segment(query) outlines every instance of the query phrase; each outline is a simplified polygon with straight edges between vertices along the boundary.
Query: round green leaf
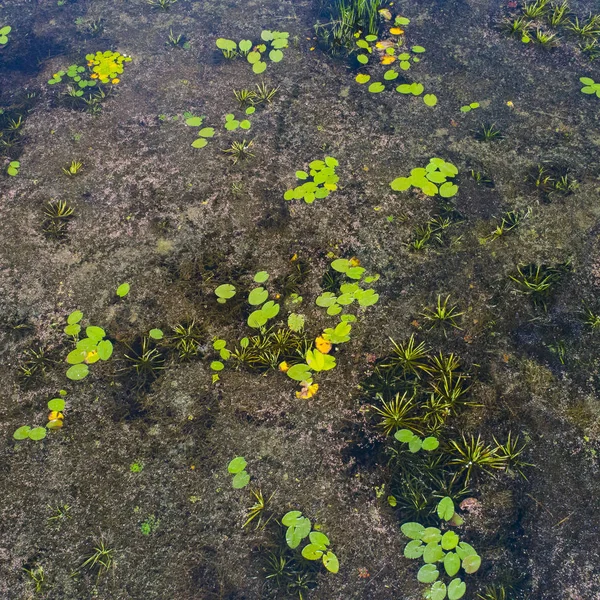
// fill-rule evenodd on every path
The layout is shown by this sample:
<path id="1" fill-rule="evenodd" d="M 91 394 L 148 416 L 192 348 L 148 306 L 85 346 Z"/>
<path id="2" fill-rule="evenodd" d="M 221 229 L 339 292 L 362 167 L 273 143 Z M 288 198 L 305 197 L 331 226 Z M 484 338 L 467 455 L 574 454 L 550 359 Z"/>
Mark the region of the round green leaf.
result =
<path id="1" fill-rule="evenodd" d="M 289 368 L 287 372 L 287 376 L 294 380 L 299 381 L 308 381 L 312 379 L 312 372 L 307 364 L 299 363 Z"/>
<path id="2" fill-rule="evenodd" d="M 215 133 L 215 129 L 211 127 L 206 127 L 201 129 L 198 133 L 199 136 L 203 138 L 211 138 L 213 137 Z"/>
<path id="3" fill-rule="evenodd" d="M 281 521 L 282 525 L 288 527 L 296 524 L 299 518 L 302 517 L 302 512 L 297 510 L 293 511 L 290 511 L 284 515 Z"/>
<path id="4" fill-rule="evenodd" d="M 261 287 L 256 288 L 252 289 L 248 297 L 248 301 L 250 305 L 255 306 L 262 304 L 267 300 L 268 296 L 268 292 L 265 288 Z"/>
<path id="5" fill-rule="evenodd" d="M 49 401 L 47 405 L 49 410 L 59 412 L 63 411 L 65 407 L 65 402 L 63 398 L 54 398 Z"/>
<path id="6" fill-rule="evenodd" d="M 159 340 L 163 339 L 164 335 L 163 331 L 160 329 L 156 328 L 149 330 L 149 335 L 151 339 Z"/>
<path id="7" fill-rule="evenodd" d="M 453 501 L 450 497 L 446 496 L 438 503 L 437 509 L 437 513 L 440 519 L 447 521 L 451 519 L 454 514 L 455 510 Z"/>
<path id="8" fill-rule="evenodd" d="M 269 51 L 269 57 L 272 62 L 280 62 L 283 58 L 284 56 L 282 51 L 277 49 L 276 49 Z"/>
<path id="9" fill-rule="evenodd" d="M 105 331 L 101 328 L 96 326 L 90 326 L 86 328 L 86 336 L 96 342 L 102 340 L 106 335 Z"/>
<path id="10" fill-rule="evenodd" d="M 368 82 L 371 78 L 371 76 L 367 74 L 358 74 L 355 78 L 356 82 L 360 84 L 364 84 Z"/>
<path id="11" fill-rule="evenodd" d="M 394 180 L 390 183 L 390 187 L 395 191 L 404 191 L 411 187 L 412 183 L 410 178 L 405 177 L 401 177 Z"/>
<path id="12" fill-rule="evenodd" d="M 323 556 L 322 560 L 323 564 L 328 571 L 336 574 L 339 570 L 339 562 L 337 556 L 333 552 L 329 551 L 326 555 Z"/>
<path id="13" fill-rule="evenodd" d="M 198 138 L 192 142 L 191 146 L 195 148 L 201 148 L 205 147 L 208 143 L 206 139 L 199 137 L 201 138 Z"/>
<path id="14" fill-rule="evenodd" d="M 423 561 L 426 563 L 435 563 L 443 559 L 445 554 L 442 548 L 438 542 L 431 542 L 426 545 L 423 555 Z"/>
<path id="15" fill-rule="evenodd" d="M 421 540 L 416 539 L 407 543 L 404 549 L 404 557 L 411 559 L 416 559 L 422 557 L 425 547 Z"/>
<path id="16" fill-rule="evenodd" d="M 463 597 L 466 592 L 466 584 L 459 578 L 457 578 L 452 580 L 448 586 L 447 591 L 449 600 L 458 600 Z"/>
<path id="17" fill-rule="evenodd" d="M 265 71 L 267 67 L 267 63 L 265 62 L 260 61 L 253 64 L 253 71 L 255 74 L 259 74 L 264 72 Z"/>
<path id="18" fill-rule="evenodd" d="M 122 283 L 124 284 L 119 285 L 116 291 L 116 294 L 120 297 L 126 297 L 130 290 L 130 284 L 128 283 Z"/>
<path id="19" fill-rule="evenodd" d="M 263 311 L 259 309 L 252 312 L 247 319 L 247 323 L 250 327 L 255 328 L 259 328 L 266 324 L 268 317 Z"/>
<path id="20" fill-rule="evenodd" d="M 424 542 L 428 544 L 434 542 L 436 543 L 440 541 L 442 536 L 440 528 L 435 527 L 427 527 L 424 531 L 421 537 Z"/>
<path id="21" fill-rule="evenodd" d="M 406 443 L 410 442 L 414 436 L 413 432 L 407 429 L 399 429 L 394 435 L 395 439 L 401 442 Z"/>
<path id="22" fill-rule="evenodd" d="M 374 82 L 369 85 L 368 90 L 369 92 L 374 93 L 380 93 L 384 91 L 385 90 L 385 86 L 380 82 Z"/>
<path id="23" fill-rule="evenodd" d="M 320 532 L 314 531 L 309 534 L 309 538 L 312 543 L 318 545 L 329 546 L 330 542 L 329 538 L 324 534 Z"/>
<path id="24" fill-rule="evenodd" d="M 29 433 L 31 429 L 31 427 L 26 425 L 26 426 L 19 427 L 13 434 L 14 439 L 19 440 L 28 439 L 29 437 Z"/>
<path id="25" fill-rule="evenodd" d="M 45 427 L 35 427 L 37 428 L 30 429 L 28 433 L 29 438 L 33 440 L 38 441 L 43 439 L 46 437 L 47 431 Z"/>
<path id="26" fill-rule="evenodd" d="M 359 54 L 358 56 L 357 54 L 357 60 L 362 64 L 367 64 L 369 60 L 367 55 L 363 54 Z"/>
<path id="27" fill-rule="evenodd" d="M 402 533 L 409 538 L 415 540 L 420 540 L 426 530 L 424 526 L 419 523 L 415 522 L 409 522 L 402 524 L 401 529 Z"/>
<path id="28" fill-rule="evenodd" d="M 251 123 L 249 120 L 245 119 L 245 120 L 240 121 L 240 128 L 246 130 L 247 130 L 251 128 Z"/>
<path id="29" fill-rule="evenodd" d="M 309 560 L 320 560 L 324 553 L 322 547 L 314 544 L 309 544 L 304 547 L 301 554 L 305 558 Z"/>
<path id="30" fill-rule="evenodd" d="M 436 567 L 432 564 L 427 564 L 422 566 L 419 570 L 417 574 L 417 578 L 419 582 L 424 583 L 431 583 L 437 580 L 439 576 L 439 572 Z"/>
<path id="31" fill-rule="evenodd" d="M 101 360 L 105 361 L 109 359 L 113 352 L 113 347 L 112 343 L 108 340 L 104 340 L 99 342 L 97 347 L 98 355 Z"/>
<path id="32" fill-rule="evenodd" d="M 247 465 L 247 462 L 244 457 L 239 456 L 231 460 L 227 468 L 229 473 L 236 474 L 244 470 Z"/>
<path id="33" fill-rule="evenodd" d="M 76 323 L 77 324 L 67 325 L 64 329 L 65 334 L 73 336 L 77 336 L 81 330 L 81 326 L 80 325 Z"/>
<path id="34" fill-rule="evenodd" d="M 261 54 L 260 53 L 256 51 L 251 51 L 247 56 L 247 61 L 251 64 L 253 65 L 259 62 L 261 58 Z"/>
<path id="35" fill-rule="evenodd" d="M 75 365 L 84 362 L 87 357 L 88 352 L 85 350 L 77 348 L 69 353 L 67 356 L 66 361 L 68 364 Z"/>
<path id="36" fill-rule="evenodd" d="M 444 551 L 453 550 L 458 544 L 460 540 L 459 536 L 453 531 L 449 530 L 450 531 L 446 531 L 442 537 L 441 544 Z"/>
<path id="37" fill-rule="evenodd" d="M 455 552 L 448 552 L 444 558 L 444 568 L 448 576 L 452 577 L 457 574 L 460 569 L 461 564 L 461 560 Z"/>
<path id="38" fill-rule="evenodd" d="M 468 556 L 464 558 L 462 562 L 462 566 L 466 573 L 471 574 L 476 572 L 479 568 L 481 564 L 481 557 L 476 554 Z"/>
<path id="39" fill-rule="evenodd" d="M 80 380 L 86 377 L 89 372 L 89 367 L 85 364 L 76 364 L 67 369 L 66 376 L 70 379 L 76 381 Z"/>
<path id="40" fill-rule="evenodd" d="M 383 76 L 385 80 L 395 80 L 398 76 L 399 74 L 393 69 L 388 69 L 384 74 L 384 76 Z"/>
<path id="41" fill-rule="evenodd" d="M 210 365 L 211 370 L 218 372 L 224 369 L 224 364 L 220 361 L 212 361 Z"/>
<path id="42" fill-rule="evenodd" d="M 458 191 L 458 186 L 450 182 L 445 182 L 439 189 L 439 193 L 441 197 L 448 198 L 453 197 Z"/>
<path id="43" fill-rule="evenodd" d="M 423 53 L 427 50 L 424 47 L 420 46 L 414 46 L 410 49 L 414 52 L 417 53 Z"/>
<path id="44" fill-rule="evenodd" d="M 427 597 L 428 600 L 445 600 L 446 596 L 447 589 L 445 583 L 440 581 L 436 581 L 432 586 L 429 591 Z"/>
<path id="45" fill-rule="evenodd" d="M 235 475 L 232 481 L 232 485 L 234 489 L 241 489 L 247 486 L 250 480 L 250 475 L 245 471 L 241 471 Z"/>
<path id="46" fill-rule="evenodd" d="M 437 97 L 433 94 L 428 94 L 424 95 L 423 100 L 426 105 L 431 107 L 435 106 L 438 102 L 438 101 Z"/>
<path id="47" fill-rule="evenodd" d="M 423 450 L 429 451 L 433 451 L 439 447 L 439 440 L 435 437 L 431 436 L 424 439 L 422 445 Z"/>
<path id="48" fill-rule="evenodd" d="M 79 323 L 79 322 L 83 317 L 83 312 L 79 310 L 75 310 L 68 316 L 67 321 L 68 325 L 71 325 Z"/>
<path id="49" fill-rule="evenodd" d="M 222 284 L 215 289 L 215 293 L 219 298 L 228 299 L 232 298 L 236 294 L 236 289 L 234 285 L 228 284 Z"/>

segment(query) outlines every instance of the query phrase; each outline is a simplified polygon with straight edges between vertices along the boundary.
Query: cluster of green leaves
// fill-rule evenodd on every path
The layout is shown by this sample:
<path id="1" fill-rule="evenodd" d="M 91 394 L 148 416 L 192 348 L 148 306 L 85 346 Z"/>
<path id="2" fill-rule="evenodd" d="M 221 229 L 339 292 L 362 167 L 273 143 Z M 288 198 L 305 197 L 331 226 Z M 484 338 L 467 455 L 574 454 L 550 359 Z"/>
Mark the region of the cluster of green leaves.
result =
<path id="1" fill-rule="evenodd" d="M 478 108 L 480 108 L 480 103 L 476 102 L 469 103 L 471 104 L 461 106 L 460 109 L 461 112 L 465 113 L 469 112 Z"/>
<path id="2" fill-rule="evenodd" d="M 247 465 L 247 462 L 244 457 L 238 456 L 231 460 L 228 465 L 228 472 L 233 475 L 232 484 L 233 488 L 237 489 L 241 489 L 247 486 L 250 481 L 250 476 L 245 469 Z"/>
<path id="3" fill-rule="evenodd" d="M 284 195 L 284 200 L 298 200 L 302 199 L 308 204 L 312 203 L 317 199 L 322 199 L 327 197 L 333 191 L 337 190 L 339 178 L 336 173 L 336 167 L 340 164 L 335 158 L 328 156 L 323 160 L 314 160 L 309 164 L 310 172 L 300 170 L 296 172 L 296 177 L 305 182 L 293 189 L 287 190 Z"/>
<path id="4" fill-rule="evenodd" d="M 110 340 L 104 339 L 106 335 L 105 331 L 101 328 L 96 326 L 90 326 L 86 327 L 85 332 L 86 337 L 82 339 L 78 339 L 82 328 L 79 323 L 83 317 L 83 312 L 76 310 L 70 314 L 67 320 L 67 326 L 63 329 L 66 334 L 73 337 L 76 342 L 76 347 L 67 355 L 66 362 L 72 366 L 67 370 L 66 374 L 69 379 L 77 381 L 85 378 L 89 373 L 88 365 L 92 364 L 100 360 L 105 361 L 109 359 L 113 352 L 113 346 Z"/>
<path id="5" fill-rule="evenodd" d="M 467 574 L 475 573 L 481 565 L 481 558 L 470 544 L 460 540 L 460 536 L 452 530 L 447 530 L 444 534 L 438 527 L 426 527 L 417 522 L 408 522 L 401 526 L 402 533 L 410 539 L 404 549 L 404 556 L 410 559 L 423 559 L 424 565 L 418 570 L 417 579 L 422 583 L 431 584 L 424 597 L 430 600 L 458 600 L 466 594 L 466 584 L 461 578 L 456 576 L 461 569 Z M 454 504 L 451 498 L 446 496 L 438 503 L 437 510 L 438 517 L 447 522 L 452 520 L 455 515 Z M 440 579 L 440 572 L 438 564 L 443 566 L 446 575 L 452 579 L 447 584 Z"/>
<path id="6" fill-rule="evenodd" d="M 419 189 L 425 194 L 429 196 L 434 196 L 438 194 L 444 198 L 449 198 L 454 196 L 458 191 L 458 186 L 447 180 L 454 178 L 458 173 L 456 166 L 439 158 L 434 157 L 430 159 L 428 165 L 424 168 L 418 168 L 412 169 L 409 177 L 398 177 L 389 184 L 394 191 L 404 191 L 410 188 L 411 186 Z"/>
<path id="7" fill-rule="evenodd" d="M 267 68 L 267 63 L 262 54 L 268 53 L 268 57 L 271 62 L 280 62 L 284 57 L 283 50 L 288 48 L 288 44 L 289 32 L 284 32 L 267 30 L 263 30 L 261 34 L 262 43 L 254 45 L 251 40 L 242 40 L 238 43 L 232 40 L 224 38 L 217 38 L 216 45 L 227 59 L 233 59 L 239 56 L 244 57 L 252 67 L 253 72 L 257 74 L 263 73 Z"/>
<path id="8" fill-rule="evenodd" d="M 205 147 L 208 143 L 208 139 L 214 137 L 215 133 L 215 129 L 211 127 L 203 127 L 198 131 L 198 135 L 197 139 L 192 142 L 192 147 L 197 148 L 201 148 Z M 205 118 L 201 116 L 188 115 L 186 119 L 186 125 L 193 127 L 201 127 Z"/>
<path id="9" fill-rule="evenodd" d="M 285 538 L 288 545 L 291 549 L 296 549 L 305 538 L 309 537 L 309 542 L 301 551 L 302 556 L 306 559 L 315 561 L 320 560 L 329 572 L 336 573 L 339 571 L 339 562 L 337 556 L 329 549 L 330 541 L 326 535 L 313 529 L 310 519 L 304 516 L 301 511 L 294 510 L 289 512 L 284 515 L 281 521 L 282 525 L 287 527 Z"/>
<path id="10" fill-rule="evenodd" d="M 46 437 L 47 429 L 56 429 L 62 427 L 62 414 L 61 414 L 65 407 L 65 401 L 63 397 L 50 399 L 47 404 L 53 418 L 56 414 L 56 418 L 49 419 L 49 420 L 45 427 L 38 427 L 32 428 L 28 425 L 20 427 L 14 431 L 13 436 L 14 440 L 19 440 L 30 439 L 36 441 L 42 440 Z M 66 391 L 61 390 L 61 395 L 66 395 Z"/>
<path id="11" fill-rule="evenodd" d="M 397 92 L 405 95 L 409 95 L 420 96 L 424 90 L 424 86 L 420 83 L 414 82 L 410 84 L 401 84 L 395 88 Z M 434 107 L 438 102 L 437 96 L 434 94 L 425 94 L 422 98 L 424 103 L 428 106 Z"/>
<path id="12" fill-rule="evenodd" d="M 595 94 L 600 98 L 600 83 L 595 83 L 594 80 L 588 77 L 581 77 L 580 82 L 585 85 L 581 90 L 582 93 L 590 95 Z"/>
<path id="13" fill-rule="evenodd" d="M 360 285 L 360 281 L 364 276 L 366 271 L 364 268 L 354 264 L 352 260 L 344 259 L 336 259 L 331 264 L 331 268 L 335 271 L 343 274 L 348 278 L 355 281 L 343 283 L 340 287 L 340 293 L 336 294 L 330 291 L 324 292 L 316 299 L 316 304 L 321 307 L 327 308 L 327 314 L 332 315 L 336 315 L 341 313 L 344 307 L 352 304 L 356 301 L 360 307 L 365 307 L 372 306 L 378 302 L 379 296 L 373 288 L 363 289 Z M 379 279 L 379 275 L 369 275 L 364 277 L 364 283 L 373 283 Z"/>
<path id="14" fill-rule="evenodd" d="M 439 441 L 437 437 L 433 436 L 428 436 L 423 439 L 417 435 L 412 431 L 408 429 L 399 429 L 394 435 L 395 439 L 403 443 L 408 444 L 409 451 L 413 453 L 419 452 L 422 449 L 426 451 L 433 451 L 439 447 Z"/>
<path id="15" fill-rule="evenodd" d="M 233 131 L 239 128 L 246 130 L 251 129 L 251 124 L 250 120 L 246 119 L 239 120 L 235 118 L 235 114 L 231 113 L 225 114 L 225 119 L 224 128 L 229 131 Z M 250 115 L 254 113 L 257 109 L 253 106 L 249 106 L 245 111 L 246 115 Z"/>
<path id="16" fill-rule="evenodd" d="M 88 87 L 95 87 L 97 83 L 117 85 L 120 81 L 119 76 L 124 72 L 124 63 L 132 61 L 131 57 L 112 51 L 108 50 L 103 52 L 99 51 L 94 54 L 90 54 L 86 55 L 87 65 L 83 66 L 76 64 L 72 64 L 65 70 L 61 70 L 54 74 L 47 84 L 53 85 L 62 82 L 65 77 L 69 79 L 80 88 L 75 95 L 79 96 L 83 96 L 84 90 Z"/>
<path id="17" fill-rule="evenodd" d="M 12 30 L 12 26 L 7 25 L 0 28 L 0 46 L 3 46 L 7 44 L 9 40 L 9 35 Z"/>
<path id="18" fill-rule="evenodd" d="M 7 174 L 14 177 L 14 176 L 18 175 L 20 168 L 20 162 L 18 161 L 11 161 L 7 169 Z"/>
<path id="19" fill-rule="evenodd" d="M 221 360 L 213 360 L 210 365 L 210 367 L 213 372 L 212 382 L 215 383 L 219 381 L 219 377 L 218 373 L 223 370 L 225 366 L 222 360 L 228 360 L 231 355 L 231 351 L 226 348 L 227 342 L 223 339 L 217 339 L 213 341 L 213 349 L 219 352 L 219 356 Z"/>
<path id="20" fill-rule="evenodd" d="M 336 361 L 335 357 L 321 352 L 316 348 L 307 351 L 305 357 L 305 363 L 298 363 L 294 365 L 287 370 L 287 376 L 296 381 L 305 382 L 310 385 L 312 382 L 313 372 L 319 372 L 333 369 L 336 365 Z M 339 323 L 346 326 L 349 334 L 351 326 L 347 323 Z"/>

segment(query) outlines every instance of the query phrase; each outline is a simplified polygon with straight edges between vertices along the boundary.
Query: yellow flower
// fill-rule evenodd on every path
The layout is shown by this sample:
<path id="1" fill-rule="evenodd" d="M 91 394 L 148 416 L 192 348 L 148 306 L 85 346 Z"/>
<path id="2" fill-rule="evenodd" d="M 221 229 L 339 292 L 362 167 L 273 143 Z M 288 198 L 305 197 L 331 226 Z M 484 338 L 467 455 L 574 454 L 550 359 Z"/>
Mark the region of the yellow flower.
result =
<path id="1" fill-rule="evenodd" d="M 395 27 L 390 29 L 390 33 L 394 35 L 400 35 L 404 33 L 404 32 L 405 31 L 398 27 Z"/>
<path id="2" fill-rule="evenodd" d="M 289 366 L 287 362 L 284 361 L 279 364 L 279 370 L 284 373 L 288 371 L 290 367 Z"/>
<path id="3" fill-rule="evenodd" d="M 352 257 L 349 262 L 352 267 L 360 266 L 360 264 L 361 264 L 359 259 L 355 257 Z"/>
<path id="4" fill-rule="evenodd" d="M 119 78 L 115 78 L 112 80 L 112 84 L 116 84 L 115 85 L 119 83 L 120 81 L 120 79 Z"/>
<path id="5" fill-rule="evenodd" d="M 98 74 L 94 73 L 93 73 L 89 76 L 93 79 L 97 79 L 98 78 Z"/>
<path id="6" fill-rule="evenodd" d="M 511 107 L 512 109 L 514 106 L 513 102 L 509 100 L 509 101 L 506 102 L 507 106 Z"/>
<path id="7" fill-rule="evenodd" d="M 394 56 L 388 55 L 381 57 L 381 64 L 384 65 L 389 65 L 396 61 L 396 57 Z"/>
<path id="8" fill-rule="evenodd" d="M 317 393 L 319 386 L 318 384 L 309 384 L 303 381 L 301 390 L 296 392 L 296 397 L 299 399 L 308 399 L 312 397 Z"/>
<path id="9" fill-rule="evenodd" d="M 58 411 L 51 411 L 48 416 L 48 419 L 49 421 L 57 419 L 64 419 L 64 414 Z"/>
<path id="10" fill-rule="evenodd" d="M 316 347 L 321 353 L 325 354 L 329 353 L 332 347 L 332 346 L 331 342 L 327 340 L 320 336 L 316 338 L 315 343 Z"/>

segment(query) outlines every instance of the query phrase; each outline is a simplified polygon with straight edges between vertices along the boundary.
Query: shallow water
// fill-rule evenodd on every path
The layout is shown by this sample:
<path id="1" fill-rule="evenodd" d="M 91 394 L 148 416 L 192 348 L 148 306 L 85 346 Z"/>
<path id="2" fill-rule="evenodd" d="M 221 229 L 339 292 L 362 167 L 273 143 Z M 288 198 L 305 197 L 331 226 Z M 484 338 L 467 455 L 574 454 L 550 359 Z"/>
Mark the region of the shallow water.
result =
<path id="1" fill-rule="evenodd" d="M 456 531 L 483 559 L 477 573 L 458 572 L 466 584 L 465 598 L 600 599 L 596 530 L 599 524 L 598 289 L 600 284 L 598 120 L 600 97 L 580 91 L 600 78 L 600 61 L 588 47 L 599 34 L 579 36 L 565 24 L 552 29 L 548 12 L 533 20 L 528 30 L 559 34 L 554 48 L 506 34 L 500 24 L 524 10 L 510 2 L 395 2 L 376 15 L 377 41 L 349 37 L 350 50 L 333 51 L 313 27 L 333 18 L 327 1 L 178 1 L 164 11 L 142 0 L 15 1 L 0 3 L 0 25 L 13 27 L 0 51 L 1 370 L 5 387 L 1 442 L 0 598 L 221 599 L 307 598 L 316 600 L 420 598 L 429 587 L 416 579 L 422 561 L 405 559 L 402 523 L 414 520 Z M 320 561 L 308 561 L 286 544 L 281 518 L 296 509 L 329 538 L 340 572 L 330 573 Z M 457 448 L 477 438 L 498 462 L 468 469 Z M 215 44 L 218 39 L 251 40 L 250 59 L 267 65 L 257 74 L 245 54 L 228 60 Z M 392 434 L 407 427 L 419 438 L 436 437 L 438 448 L 412 452 Z M 450 493 L 464 524 L 440 524 L 435 504 Z M 390 428 L 382 427 L 382 412 L 405 393 L 407 412 Z M 243 456 L 251 483 L 238 489 L 227 465 Z M 599 8 L 595 2 L 571 2 L 568 18 L 582 21 Z M 524 449 L 516 462 L 501 459 L 509 435 Z M 110 50 L 132 59 L 106 69 L 97 53 Z M 13 432 L 25 426 L 44 429 L 45 439 L 15 439 Z M 439 356 L 457 360 L 447 391 Z M 425 353 L 411 362 L 401 359 L 412 337 Z M 244 528 L 257 495 L 260 491 L 268 506 Z M 238 102 L 233 90 L 260 91 L 274 95 Z M 61 416 L 48 414 L 47 401 L 60 396 L 66 402 Z M 93 339 L 79 359 L 71 354 L 85 337 Z M 252 141 L 242 157 L 224 150 Z M 279 44 L 263 30 L 289 33 Z M 104 565 L 87 561 L 101 547 Z M 276 577 L 272 560 L 281 558 L 286 565 Z M 389 65 L 381 65 L 388 46 L 395 49 Z M 451 315 L 436 318 L 437 303 Z M 440 581 L 452 581 L 439 563 Z"/>

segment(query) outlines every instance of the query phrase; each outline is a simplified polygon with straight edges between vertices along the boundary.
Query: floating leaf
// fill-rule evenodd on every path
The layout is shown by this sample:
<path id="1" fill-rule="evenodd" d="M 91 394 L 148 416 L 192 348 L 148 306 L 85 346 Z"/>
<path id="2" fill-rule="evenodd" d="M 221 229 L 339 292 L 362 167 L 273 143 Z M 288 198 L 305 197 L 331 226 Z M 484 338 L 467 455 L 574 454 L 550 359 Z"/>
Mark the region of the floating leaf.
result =
<path id="1" fill-rule="evenodd" d="M 358 56 L 357 54 L 357 60 L 362 64 L 367 64 L 369 59 L 368 60 L 368 56 L 363 54 L 359 54 Z"/>
<path id="2" fill-rule="evenodd" d="M 448 198 L 453 197 L 458 191 L 458 186 L 450 182 L 445 182 L 439 189 L 439 193 L 441 197 Z"/>
<path id="3" fill-rule="evenodd" d="M 405 177 L 401 177 L 394 180 L 390 183 L 390 187 L 395 191 L 404 191 L 411 187 L 412 183 L 410 178 Z"/>
<path id="4" fill-rule="evenodd" d="M 126 297 L 130 290 L 130 284 L 128 283 L 124 283 L 120 285 L 119 285 L 116 291 L 116 295 L 120 297 Z"/>
<path id="5" fill-rule="evenodd" d="M 431 583 L 437 580 L 439 576 L 439 572 L 436 567 L 432 564 L 427 564 L 422 566 L 419 570 L 417 574 L 417 578 L 419 582 L 424 583 Z"/>
<path id="6" fill-rule="evenodd" d="M 424 526 L 419 523 L 415 522 L 408 522 L 401 525 L 401 530 L 404 535 L 414 540 L 420 540 L 426 530 Z"/>
<path id="7" fill-rule="evenodd" d="M 263 303 L 267 300 L 268 296 L 268 291 L 262 287 L 252 289 L 248 297 L 248 301 L 250 305 L 257 306 Z"/>
<path id="8" fill-rule="evenodd" d="M 98 356 L 101 360 L 105 361 L 109 359 L 113 352 L 113 344 L 108 340 L 104 340 L 99 342 L 97 348 Z"/>
<path id="9" fill-rule="evenodd" d="M 470 555 L 464 558 L 462 562 L 462 566 L 466 573 L 471 574 L 476 572 L 479 568 L 481 564 L 481 557 L 475 554 L 474 555 Z"/>
<path id="10" fill-rule="evenodd" d="M 393 69 L 388 69 L 384 74 L 384 79 L 387 80 L 393 80 L 397 78 L 399 74 Z"/>
<path id="11" fill-rule="evenodd" d="M 450 497 L 446 496 L 438 503 L 437 509 L 437 513 L 440 519 L 447 521 L 451 519 L 454 514 L 455 510 L 453 501 Z"/>
<path id="12" fill-rule="evenodd" d="M 234 489 L 241 489 L 247 486 L 250 481 L 250 475 L 245 471 L 241 471 L 235 475 L 232 481 L 232 485 Z"/>
<path id="13" fill-rule="evenodd" d="M 368 82 L 371 78 L 371 76 L 367 74 L 358 74 L 355 79 L 359 84 L 364 84 Z"/>
<path id="14" fill-rule="evenodd" d="M 67 319 L 67 323 L 70 325 L 78 323 L 83 317 L 83 312 L 79 310 L 75 310 L 69 315 Z"/>
<path id="15" fill-rule="evenodd" d="M 410 559 L 414 559 L 421 558 L 423 554 L 425 547 L 421 540 L 416 539 L 409 542 L 405 547 L 403 552 L 405 557 Z"/>
<path id="16" fill-rule="evenodd" d="M 224 299 L 229 299 L 233 297 L 236 293 L 236 287 L 231 284 L 222 284 L 215 289 L 215 293 L 219 298 Z"/>
<path id="17" fill-rule="evenodd" d="M 211 138 L 213 137 L 215 133 L 215 129 L 211 127 L 205 127 L 207 128 L 202 128 L 198 133 L 199 136 L 205 138 Z"/>
<path id="18" fill-rule="evenodd" d="M 47 431 L 45 427 L 35 427 L 37 428 L 30 429 L 28 433 L 29 438 L 33 440 L 37 441 L 41 440 L 45 438 L 47 434 Z"/>
<path id="19" fill-rule="evenodd" d="M 265 71 L 267 67 L 267 63 L 265 62 L 260 61 L 253 64 L 253 71 L 255 74 L 259 74 L 264 72 Z"/>
<path id="20" fill-rule="evenodd" d="M 194 117 L 190 117 L 185 120 L 187 121 L 185 121 L 188 126 L 197 127 L 201 125 L 203 121 L 203 117 L 199 117 L 195 116 Z"/>
<path id="21" fill-rule="evenodd" d="M 438 101 L 437 97 L 433 94 L 425 94 L 423 98 L 424 103 L 428 106 L 432 106 L 431 107 L 435 106 L 438 102 Z"/>
<path id="22" fill-rule="evenodd" d="M 301 363 L 292 366 L 288 369 L 287 374 L 291 379 L 298 381 L 308 381 L 312 379 L 312 373 L 309 366 L 306 364 Z"/>
<path id="23" fill-rule="evenodd" d="M 260 271 L 256 273 L 254 277 L 254 281 L 257 283 L 262 283 L 266 282 L 269 278 L 269 273 L 265 271 Z"/>
<path id="24" fill-rule="evenodd" d="M 149 335 L 152 339 L 159 340 L 163 339 L 164 335 L 163 331 L 160 329 L 156 328 L 149 330 Z"/>
<path id="25" fill-rule="evenodd" d="M 65 402 L 63 398 L 54 398 L 49 401 L 47 405 L 49 410 L 59 412 L 63 411 L 65 407 Z"/>
<path id="26" fill-rule="evenodd" d="M 460 569 L 461 564 L 461 560 L 455 552 L 448 552 L 444 558 L 444 568 L 448 576 L 452 577 L 457 574 Z"/>
<path id="27" fill-rule="evenodd" d="M 441 544 L 444 551 L 453 550 L 458 544 L 460 540 L 459 536 L 453 531 L 449 530 L 450 531 L 445 532 L 442 537 Z"/>
<path id="28" fill-rule="evenodd" d="M 368 88 L 368 91 L 372 93 L 380 93 L 384 91 L 385 90 L 385 86 L 380 82 L 375 82 L 371 84 L 370 84 Z"/>
<path id="29" fill-rule="evenodd" d="M 449 600 L 458 600 L 463 597 L 466 592 L 466 585 L 461 579 L 457 578 L 452 580 L 448 586 L 447 591 Z"/>
<path id="30" fill-rule="evenodd" d="M 276 49 L 269 51 L 269 57 L 272 62 L 280 62 L 283 58 L 284 56 L 282 51 L 277 49 Z"/>
<path id="31" fill-rule="evenodd" d="M 218 372 L 223 370 L 225 365 L 220 361 L 212 361 L 210 365 L 211 370 Z"/>
<path id="32" fill-rule="evenodd" d="M 423 47 L 421 46 L 416 45 L 418 46 L 414 46 L 410 49 L 415 53 L 423 53 L 427 50 Z"/>
<path id="33" fill-rule="evenodd" d="M 339 562 L 337 556 L 333 552 L 329 551 L 326 555 L 323 556 L 322 560 L 323 564 L 328 571 L 336 574 L 339 570 Z"/>
<path id="34" fill-rule="evenodd" d="M 17 429 L 13 434 L 13 438 L 17 440 L 19 440 L 28 439 L 31 428 L 30 426 L 22 426 Z"/>
<path id="35" fill-rule="evenodd" d="M 232 459 L 228 465 L 228 472 L 232 474 L 236 474 L 244 470 L 247 465 L 245 458 L 240 456 L 241 457 L 236 457 Z"/>
<path id="36" fill-rule="evenodd" d="M 191 143 L 192 147 L 197 148 L 201 148 L 205 147 L 208 143 L 206 139 L 199 137 L 201 138 L 198 138 Z"/>

